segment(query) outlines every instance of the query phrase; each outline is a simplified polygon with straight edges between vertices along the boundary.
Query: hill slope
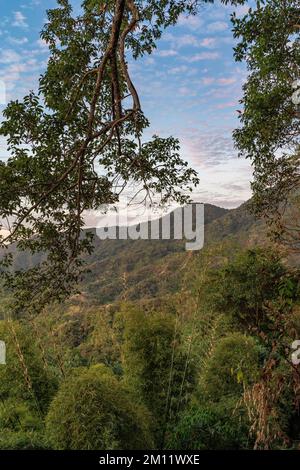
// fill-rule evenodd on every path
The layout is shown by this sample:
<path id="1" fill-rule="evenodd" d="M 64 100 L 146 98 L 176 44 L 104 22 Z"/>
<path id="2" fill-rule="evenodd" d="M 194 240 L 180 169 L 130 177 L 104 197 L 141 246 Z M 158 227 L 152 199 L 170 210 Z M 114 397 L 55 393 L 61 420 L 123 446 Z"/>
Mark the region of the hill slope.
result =
<path id="1" fill-rule="evenodd" d="M 95 249 L 93 253 L 87 260 L 90 271 L 87 275 L 83 286 L 84 294 L 90 301 L 98 303 L 109 303 L 126 296 L 126 300 L 134 300 L 142 298 L 149 298 L 177 291 L 187 257 L 196 256 L 198 252 L 186 252 L 184 241 L 170 240 L 110 240 L 100 241 L 96 236 L 95 241 Z M 205 247 L 225 241 L 229 241 L 237 246 L 247 246 L 264 240 L 266 231 L 263 223 L 257 220 L 250 214 L 246 203 L 234 210 L 228 210 L 205 204 Z"/>
<path id="2" fill-rule="evenodd" d="M 135 300 L 143 298 L 151 298 L 169 293 L 176 292 L 180 283 L 186 261 L 190 256 L 197 256 L 197 252 L 186 252 L 184 240 L 101 240 L 95 235 L 94 250 L 92 254 L 86 258 L 88 271 L 80 289 L 83 293 L 81 298 L 93 304 L 107 304 L 126 297 L 127 300 Z M 214 244 L 229 242 L 237 246 L 246 246 L 258 243 L 265 239 L 265 228 L 263 223 L 256 220 L 249 212 L 247 202 L 237 209 L 229 210 L 205 203 L 205 248 Z M 17 252 L 16 247 L 12 245 L 11 250 L 14 254 L 14 269 L 26 269 L 41 261 L 42 255 L 31 256 L 28 252 Z M 95 229 L 88 229 L 95 234 Z"/>

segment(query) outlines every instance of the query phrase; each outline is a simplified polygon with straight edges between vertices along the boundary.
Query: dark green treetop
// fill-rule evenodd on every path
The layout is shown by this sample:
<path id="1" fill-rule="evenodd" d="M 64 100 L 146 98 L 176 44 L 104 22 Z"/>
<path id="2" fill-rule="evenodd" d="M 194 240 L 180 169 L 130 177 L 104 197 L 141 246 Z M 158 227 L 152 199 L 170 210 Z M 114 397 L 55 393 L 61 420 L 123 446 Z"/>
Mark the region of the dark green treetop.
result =
<path id="1" fill-rule="evenodd" d="M 300 86 L 300 34 L 300 6 L 298 0 L 268 0 L 256 2 L 256 8 L 251 9 L 242 19 L 233 14 L 234 35 L 239 41 L 235 49 L 235 57 L 237 61 L 246 61 L 249 74 L 243 88 L 244 94 L 242 101 L 243 109 L 240 113 L 241 127 L 234 132 L 236 145 L 241 155 L 251 160 L 254 168 L 254 180 L 252 187 L 254 194 L 254 208 L 257 213 L 266 217 L 274 226 L 278 236 L 287 231 L 298 233 L 295 240 L 289 239 L 290 244 L 299 248 L 299 218 L 292 226 L 281 218 L 290 196 L 299 193 L 300 177 L 299 169 L 300 161 L 299 145 L 300 141 L 300 114 L 295 98 Z M 299 206 L 299 201 L 293 202 Z"/>
<path id="2" fill-rule="evenodd" d="M 178 140 L 174 137 L 162 138 L 156 135 L 149 141 L 143 140 L 143 131 L 150 125 L 142 110 L 140 100 L 128 67 L 128 55 L 136 59 L 147 53 L 151 53 L 165 28 L 176 23 L 180 14 L 196 14 L 200 5 L 210 0 L 165 0 L 161 1 L 145 0 L 83 0 L 80 15 L 74 16 L 70 0 L 58 0 L 57 8 L 47 11 L 48 20 L 40 36 L 48 44 L 50 55 L 45 73 L 40 77 L 38 93 L 30 92 L 22 101 L 16 100 L 9 103 L 5 110 L 0 132 L 7 140 L 10 157 L 6 163 L 0 161 L 0 220 L 7 230 L 0 232 L 0 249 L 16 243 L 19 249 L 47 253 L 47 260 L 27 272 L 7 277 L 8 286 L 21 287 L 17 300 L 20 310 L 33 299 L 36 306 L 44 305 L 52 295 L 58 300 L 70 294 L 71 286 L 75 285 L 80 271 L 82 254 L 92 250 L 92 234 L 82 235 L 85 211 L 99 209 L 104 205 L 116 203 L 129 182 L 135 187 L 140 201 L 153 201 L 153 195 L 160 195 L 160 203 L 174 200 L 185 204 L 190 189 L 199 183 L 197 175 L 180 156 Z"/>

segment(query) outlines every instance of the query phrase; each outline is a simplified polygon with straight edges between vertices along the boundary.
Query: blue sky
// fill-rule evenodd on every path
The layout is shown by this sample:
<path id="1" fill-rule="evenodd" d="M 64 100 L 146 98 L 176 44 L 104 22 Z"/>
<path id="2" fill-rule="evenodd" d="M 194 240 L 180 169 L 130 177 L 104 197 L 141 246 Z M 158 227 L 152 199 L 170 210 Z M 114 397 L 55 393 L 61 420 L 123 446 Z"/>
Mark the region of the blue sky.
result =
<path id="1" fill-rule="evenodd" d="M 237 158 L 232 141 L 232 130 L 238 125 L 237 114 L 242 84 L 246 77 L 245 65 L 234 63 L 232 50 L 234 43 L 231 30 L 230 17 L 231 7 L 217 5 L 204 5 L 197 17 L 181 17 L 177 26 L 169 29 L 165 33 L 154 54 L 136 62 L 130 60 L 132 75 L 139 90 L 144 111 L 151 122 L 150 134 L 156 133 L 162 136 L 173 135 L 180 139 L 183 155 L 198 172 L 201 180 L 197 199 L 226 207 L 235 207 L 250 197 L 250 188 L 251 170 L 249 162 Z M 6 100 L 21 98 L 31 89 L 36 88 L 38 79 L 47 64 L 48 50 L 40 39 L 39 34 L 46 19 L 45 10 L 56 5 L 56 0 L 0 0 L 1 13 L 0 26 L 0 113 L 3 109 L 3 82 L 6 89 Z M 6 158 L 5 142 L 0 140 L 0 158 Z M 73 6 L 77 9 L 81 1 L 73 0 Z M 243 14 L 246 7 L 239 7 L 239 13 Z"/>

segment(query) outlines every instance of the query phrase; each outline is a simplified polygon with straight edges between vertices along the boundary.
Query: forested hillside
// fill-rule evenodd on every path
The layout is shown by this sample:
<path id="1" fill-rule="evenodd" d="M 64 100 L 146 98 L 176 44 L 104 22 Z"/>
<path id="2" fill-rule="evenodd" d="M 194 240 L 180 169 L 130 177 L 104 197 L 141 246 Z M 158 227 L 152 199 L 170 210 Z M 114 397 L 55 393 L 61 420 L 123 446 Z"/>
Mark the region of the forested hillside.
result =
<path id="1" fill-rule="evenodd" d="M 0 36 L 7 48 L 0 51 L 0 104 L 8 97 L 0 118 L 0 254 L 0 450 L 97 450 L 97 466 L 100 451 L 128 450 L 195 451 L 207 450 L 300 450 L 300 15 L 299 0 L 113 0 L 51 0 L 23 2 L 4 2 Z M 175 237 L 175 215 L 171 216 L 171 234 L 164 240 L 99 240 L 96 227 L 88 228 L 86 214 L 94 220 L 107 209 L 126 202 L 127 208 L 164 209 L 176 207 L 182 212 L 187 204 L 194 212 L 200 196 L 211 202 L 222 201 L 226 207 L 239 207 L 229 210 L 206 203 L 203 249 L 186 251 L 186 241 Z M 139 220 L 137 212 L 128 220 Z"/>
<path id="2" fill-rule="evenodd" d="M 80 289 L 82 296 L 86 296 L 87 301 L 99 304 L 105 304 L 123 298 L 125 285 L 127 298 L 131 300 L 154 297 L 165 293 L 177 291 L 181 277 L 180 268 L 192 254 L 185 251 L 185 240 L 101 240 L 97 237 L 95 229 L 91 229 L 94 241 L 94 249 L 91 255 L 85 257 L 86 272 L 83 283 Z M 235 210 L 227 210 L 205 203 L 205 236 L 205 247 L 227 240 L 236 241 L 239 246 L 255 245 L 256 241 L 261 242 L 266 238 L 266 227 L 251 215 L 247 203 Z M 14 262 L 12 266 L 14 270 L 25 270 L 34 266 L 46 257 L 42 254 L 32 255 L 28 252 L 19 252 L 12 246 L 7 250 L 14 254 Z"/>
<path id="3" fill-rule="evenodd" d="M 7 355 L 16 357 L 9 367 L 1 368 L 2 426 L 1 448 L 55 448 L 64 449 L 154 448 L 197 449 L 228 448 L 232 449 L 297 447 L 300 439 L 296 403 L 298 379 L 286 361 L 286 350 L 300 331 L 298 299 L 299 293 L 297 271 L 289 267 L 284 252 L 267 242 L 266 227 L 249 214 L 246 204 L 235 210 L 227 211 L 206 205 L 206 240 L 204 249 L 199 252 L 185 252 L 182 241 L 95 241 L 96 248 L 88 262 L 90 271 L 80 287 L 80 292 L 63 305 L 54 302 L 36 317 L 23 313 L 20 318 L 7 320 L 6 304 L 2 298 L 1 338 L 5 339 L 8 347 Z M 267 407 L 266 422 L 260 423 L 259 407 Z M 265 374 L 272 374 L 272 383 L 265 383 Z M 9 293 L 3 294 L 4 299 L 9 303 Z M 287 321 L 287 330 L 280 330 Z"/>

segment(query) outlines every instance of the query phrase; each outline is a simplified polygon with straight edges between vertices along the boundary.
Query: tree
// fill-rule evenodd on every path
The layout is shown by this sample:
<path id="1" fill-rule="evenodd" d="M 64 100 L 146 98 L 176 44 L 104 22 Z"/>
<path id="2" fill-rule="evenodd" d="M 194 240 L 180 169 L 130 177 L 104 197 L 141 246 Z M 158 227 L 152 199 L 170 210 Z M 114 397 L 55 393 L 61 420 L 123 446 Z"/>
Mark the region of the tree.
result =
<path id="1" fill-rule="evenodd" d="M 222 268 L 217 271 L 213 270 L 210 277 L 212 284 L 212 301 L 219 311 L 227 313 L 237 319 L 240 325 L 244 325 L 249 332 L 269 327 L 267 311 L 268 302 L 275 300 L 279 297 L 284 282 L 288 280 L 287 270 L 284 266 L 279 254 L 270 249 L 264 248 L 257 248 L 237 254 L 233 260 L 229 262 Z M 292 295 L 296 295 L 297 285 L 297 279 L 290 278 L 295 291 Z"/>
<path id="2" fill-rule="evenodd" d="M 299 83 L 300 74 L 299 19 L 300 9 L 298 0 L 268 0 L 256 2 L 256 8 L 251 10 L 242 18 L 233 17 L 234 36 L 240 41 L 235 49 L 235 57 L 237 61 L 246 61 L 249 74 L 243 89 L 244 95 L 241 102 L 243 109 L 240 113 L 241 127 L 233 133 L 240 155 L 250 159 L 254 168 L 254 180 L 252 187 L 254 193 L 253 208 L 256 213 L 265 217 L 276 237 L 284 242 L 291 248 L 300 251 L 300 209 L 299 199 L 300 177 L 300 150 L 299 146 L 300 128 L 300 112 L 295 102 L 295 91 L 300 88 Z"/>
<path id="3" fill-rule="evenodd" d="M 251 439 L 249 436 L 249 425 L 244 411 L 237 404 L 231 400 L 227 400 L 217 404 L 208 403 L 199 405 L 194 405 L 183 414 L 178 423 L 174 428 L 170 430 L 168 438 L 168 448 L 172 449 L 185 450 L 230 450 L 247 449 L 251 448 Z"/>
<path id="4" fill-rule="evenodd" d="M 11 156 L 7 163 L 0 162 L 0 216 L 9 233 L 0 237 L 0 247 L 6 249 L 8 244 L 16 243 L 19 249 L 47 253 L 47 260 L 32 268 L 27 275 L 23 272 L 13 275 L 7 274 L 7 283 L 22 294 L 17 296 L 15 310 L 39 309 L 51 299 L 60 300 L 69 295 L 80 274 L 83 254 L 92 250 L 92 236 L 90 232 L 82 236 L 84 211 L 96 209 L 117 201 L 129 181 L 136 186 L 138 201 L 152 200 L 154 194 L 159 194 L 161 204 L 174 199 L 182 203 L 188 199 L 184 190 L 198 184 L 198 176 L 180 157 L 178 140 L 172 137 L 162 138 L 155 136 L 148 143 L 143 138 L 143 131 L 150 125 L 142 111 L 139 97 L 130 75 L 127 60 L 129 53 L 136 59 L 153 50 L 164 29 L 176 23 L 180 14 L 196 14 L 198 7 L 209 0 L 165 0 L 161 1 L 123 0 L 112 1 L 96 0 L 83 0 L 81 14 L 74 17 L 70 0 L 58 0 L 58 7 L 48 11 L 48 20 L 40 36 L 49 45 L 50 55 L 46 71 L 40 79 L 38 94 L 31 92 L 22 101 L 11 101 L 5 110 L 0 134 L 6 138 Z M 233 4 L 243 3 L 243 0 L 232 0 Z M 5 260 L 5 268 L 10 259 L 9 255 Z"/>
<path id="5" fill-rule="evenodd" d="M 16 399 L 8 399 L 6 400 L 0 401 L 0 449 L 5 450 L 13 450 L 44 449 L 48 448 L 44 435 L 44 424 L 37 412 L 31 409 L 26 402 Z"/>
<path id="6" fill-rule="evenodd" d="M 202 378 L 204 390 L 208 392 L 211 400 L 215 396 L 217 400 L 223 395 L 240 393 L 244 390 L 243 399 L 249 418 L 251 431 L 255 441 L 255 448 L 273 448 L 292 445 L 295 438 L 289 428 L 294 426 L 296 435 L 299 417 L 298 408 L 299 372 L 296 366 L 292 364 L 290 346 L 294 339 L 298 337 L 297 310 L 299 299 L 299 270 L 289 270 L 283 263 L 278 253 L 265 248 L 246 251 L 238 255 L 234 260 L 228 263 L 214 275 L 215 284 L 212 290 L 213 302 L 217 309 L 235 320 L 236 328 L 255 337 L 243 336 L 239 333 L 223 338 L 215 347 L 208 364 L 207 369 Z M 254 367 L 259 357 L 261 368 Z"/>
<path id="7" fill-rule="evenodd" d="M 47 411 L 50 402 L 57 389 L 57 381 L 52 371 L 46 368 L 42 356 L 41 352 L 32 336 L 30 328 L 11 321 L 1 321 L 0 328 L 0 336 L 6 345 L 6 365 L 0 368 L 0 400 L 3 401 L 13 398 L 17 400 L 26 402 L 30 409 L 34 411 L 41 419 Z"/>
<path id="8" fill-rule="evenodd" d="M 146 405 L 153 415 L 156 438 L 158 445 L 163 449 L 166 428 L 169 423 L 174 421 L 179 413 L 189 400 L 190 396 L 195 384 L 195 368 L 192 361 L 184 351 L 179 322 L 172 313 L 160 312 L 143 312 L 139 308 L 126 306 L 121 313 L 124 323 L 124 340 L 122 350 L 124 373 L 124 379 L 128 385 L 134 392 L 138 400 Z"/>
<path id="9" fill-rule="evenodd" d="M 149 413 L 133 401 L 128 392 L 106 367 L 101 364 L 87 369 L 81 368 L 74 370 L 73 374 L 62 385 L 52 403 L 46 421 L 46 432 L 52 446 L 59 450 L 110 450 L 115 449 L 132 450 L 148 448 L 152 448 L 153 444 L 150 429 Z"/>
<path id="10" fill-rule="evenodd" d="M 228 397 L 238 397 L 242 395 L 244 386 L 255 381 L 258 376 L 259 370 L 259 347 L 254 338 L 238 333 L 232 333 L 232 334 L 220 339 L 216 344 L 212 352 L 204 371 L 202 371 L 202 379 L 205 396 L 209 397 L 210 401 L 217 402 Z"/>

